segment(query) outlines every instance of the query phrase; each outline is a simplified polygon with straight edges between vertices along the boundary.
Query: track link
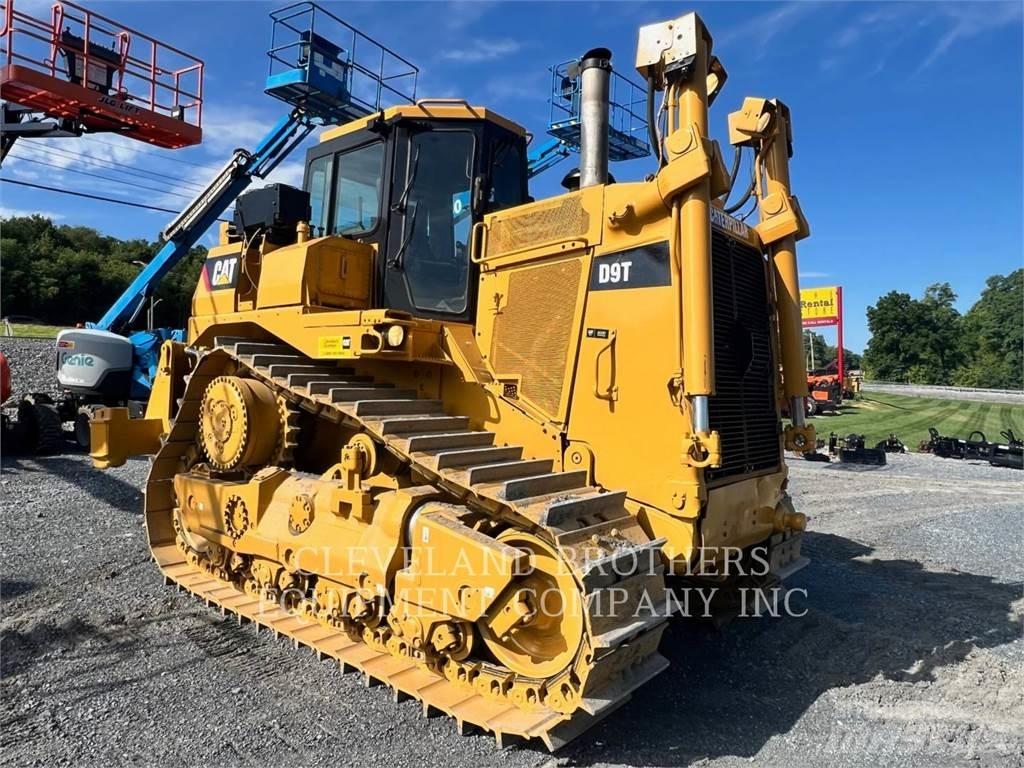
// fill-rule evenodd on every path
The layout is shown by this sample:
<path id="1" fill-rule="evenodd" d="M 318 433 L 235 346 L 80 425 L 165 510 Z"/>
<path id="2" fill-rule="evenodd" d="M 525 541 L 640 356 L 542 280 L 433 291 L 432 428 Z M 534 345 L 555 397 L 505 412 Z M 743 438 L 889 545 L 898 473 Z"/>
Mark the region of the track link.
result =
<path id="1" fill-rule="evenodd" d="M 668 663 L 657 651 L 666 618 L 660 611 L 637 615 L 642 600 L 664 607 L 664 586 L 659 556 L 661 540 L 651 541 L 624 507 L 625 494 L 587 485 L 585 471 L 554 471 L 551 460 L 524 458 L 521 446 L 496 446 L 494 433 L 472 430 L 466 417 L 444 414 L 442 404 L 342 367 L 307 358 L 285 345 L 218 337 L 213 351 L 196 351 L 199 360 L 190 378 L 175 422 L 154 462 L 146 498 L 147 523 L 154 557 L 167 579 L 221 609 L 274 631 L 362 673 L 368 682 L 375 680 L 392 687 L 396 699 L 407 695 L 421 702 L 426 713 L 437 709 L 456 720 L 461 733 L 468 724 L 492 733 L 501 745 L 510 737 L 540 738 L 551 751 L 560 748 L 627 701 L 635 689 L 665 669 Z M 207 383 L 232 362 L 266 384 L 291 405 L 363 430 L 421 476 L 470 508 L 512 519 L 524 528 L 541 532 L 571 567 L 583 593 L 589 626 L 576 663 L 552 680 L 514 680 L 541 691 L 574 680 L 575 711 L 511 700 L 512 672 L 491 662 L 446 661 L 444 676 L 424 668 L 413 659 L 378 650 L 355 639 L 348 633 L 322 624 L 250 594 L 193 563 L 166 537 L 168 516 L 174 513 L 173 476 L 184 469 L 192 450 L 198 407 Z M 621 603 L 606 615 L 609 599 Z"/>

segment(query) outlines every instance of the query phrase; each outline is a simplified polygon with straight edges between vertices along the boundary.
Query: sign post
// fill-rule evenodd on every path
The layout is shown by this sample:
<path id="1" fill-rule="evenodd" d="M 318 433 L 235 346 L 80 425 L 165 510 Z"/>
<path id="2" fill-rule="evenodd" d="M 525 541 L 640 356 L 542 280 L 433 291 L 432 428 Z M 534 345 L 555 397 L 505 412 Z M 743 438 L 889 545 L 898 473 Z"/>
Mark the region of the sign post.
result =
<path id="1" fill-rule="evenodd" d="M 840 389 L 842 392 L 844 377 L 844 353 L 842 288 L 838 286 L 807 288 L 800 291 L 801 296 L 802 326 L 806 328 L 837 326 L 837 365 Z"/>

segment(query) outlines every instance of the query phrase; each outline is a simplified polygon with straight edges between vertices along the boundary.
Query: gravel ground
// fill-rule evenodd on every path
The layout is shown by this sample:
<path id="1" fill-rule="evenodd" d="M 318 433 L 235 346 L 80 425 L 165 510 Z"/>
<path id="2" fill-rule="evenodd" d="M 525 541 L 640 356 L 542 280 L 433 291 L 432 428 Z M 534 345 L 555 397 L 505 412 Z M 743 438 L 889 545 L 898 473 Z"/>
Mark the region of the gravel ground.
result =
<path id="1" fill-rule="evenodd" d="M 798 508 L 811 516 L 805 549 L 813 563 L 789 581 L 802 617 L 737 620 L 719 631 L 702 624 L 674 622 L 662 646 L 673 665 L 603 724 L 554 757 L 530 745 L 499 749 L 483 734 L 460 737 L 445 718 L 422 719 L 414 701 L 395 704 L 384 688 L 364 688 L 358 677 L 231 621 L 164 586 L 148 556 L 139 512 L 146 461 L 99 473 L 80 455 L 4 461 L 2 477 L 2 656 L 0 763 L 15 765 L 186 765 L 535 766 L 647 765 L 656 766 L 993 766 L 1024 765 L 1024 642 L 1021 638 L 1022 590 L 1021 473 L 920 455 L 894 456 L 887 468 L 868 470 L 793 461 L 791 486 Z"/>
<path id="2" fill-rule="evenodd" d="M 47 393 L 55 397 L 59 394 L 55 366 L 55 339 L 0 337 L 0 350 L 7 358 L 11 369 L 12 387 L 12 396 L 10 402 L 15 403 L 22 395 L 37 392 Z"/>

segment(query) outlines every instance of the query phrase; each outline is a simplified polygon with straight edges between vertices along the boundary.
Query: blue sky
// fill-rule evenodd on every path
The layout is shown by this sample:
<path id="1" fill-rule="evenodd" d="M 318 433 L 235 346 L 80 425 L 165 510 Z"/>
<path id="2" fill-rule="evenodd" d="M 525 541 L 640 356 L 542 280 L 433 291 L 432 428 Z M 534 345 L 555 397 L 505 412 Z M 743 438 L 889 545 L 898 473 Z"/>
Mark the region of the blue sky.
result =
<path id="1" fill-rule="evenodd" d="M 799 246 L 803 285 L 842 284 L 846 294 L 847 346 L 860 351 L 868 339 L 864 308 L 892 288 L 919 295 L 930 282 L 949 281 L 957 292 L 964 312 L 979 295 L 987 276 L 1021 267 L 1024 223 L 1022 192 L 1022 3 L 641 3 L 619 2 L 516 3 L 454 2 L 392 3 L 329 2 L 332 11 L 416 63 L 421 69 L 419 96 L 459 96 L 501 112 L 543 138 L 547 117 L 548 66 L 599 45 L 612 48 L 618 71 L 631 74 L 638 26 L 696 9 L 708 24 L 730 79 L 712 111 L 712 134 L 726 145 L 726 116 L 747 94 L 781 98 L 791 106 L 794 123 L 793 183 L 813 231 Z M 156 36 L 207 61 L 204 144 L 182 151 L 157 150 L 117 136 L 25 142 L 14 153 L 66 167 L 115 176 L 109 169 L 74 160 L 73 154 L 84 154 L 195 182 L 205 181 L 236 146 L 251 146 L 286 108 L 262 92 L 270 30 L 267 14 L 281 2 L 96 2 L 88 7 Z M 69 224 L 86 224 L 113 235 L 153 238 L 171 216 L 0 184 L 0 213 L 43 212 Z M 186 201 L 171 194 L 188 192 L 177 182 L 120 176 L 162 191 L 143 190 L 11 158 L 5 163 L 4 176 L 175 208 Z M 532 185 L 537 198 L 556 193 L 568 160 Z M 645 159 L 612 168 L 619 180 L 638 178 L 653 168 Z M 277 172 L 278 181 L 301 182 L 301 151 Z M 15 0 L 15 7 L 47 8 L 44 0 Z M 62 148 L 63 155 L 43 154 L 49 147 Z"/>

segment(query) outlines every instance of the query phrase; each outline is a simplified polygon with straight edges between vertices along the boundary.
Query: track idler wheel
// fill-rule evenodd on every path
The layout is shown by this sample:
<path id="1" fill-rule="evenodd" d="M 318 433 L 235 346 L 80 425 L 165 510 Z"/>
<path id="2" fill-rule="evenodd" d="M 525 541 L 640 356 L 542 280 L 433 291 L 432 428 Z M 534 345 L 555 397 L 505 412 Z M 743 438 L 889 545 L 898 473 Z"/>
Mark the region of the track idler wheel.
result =
<path id="1" fill-rule="evenodd" d="M 267 463 L 278 448 L 281 425 L 279 405 L 272 390 L 262 382 L 233 376 L 221 376 L 212 380 L 205 391 L 200 411 L 200 444 L 211 465 L 220 470 L 228 470 Z"/>
<path id="2" fill-rule="evenodd" d="M 584 600 L 579 587 L 568 565 L 553 546 L 528 533 L 510 529 L 497 537 L 502 543 L 530 553 L 528 573 L 516 579 L 506 590 L 504 599 L 497 602 L 488 616 L 478 622 L 480 633 L 487 647 L 498 661 L 512 671 L 530 678 L 553 677 L 567 668 L 578 655 L 585 628 Z"/>

